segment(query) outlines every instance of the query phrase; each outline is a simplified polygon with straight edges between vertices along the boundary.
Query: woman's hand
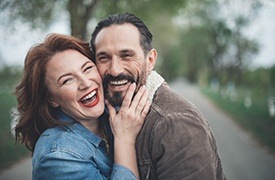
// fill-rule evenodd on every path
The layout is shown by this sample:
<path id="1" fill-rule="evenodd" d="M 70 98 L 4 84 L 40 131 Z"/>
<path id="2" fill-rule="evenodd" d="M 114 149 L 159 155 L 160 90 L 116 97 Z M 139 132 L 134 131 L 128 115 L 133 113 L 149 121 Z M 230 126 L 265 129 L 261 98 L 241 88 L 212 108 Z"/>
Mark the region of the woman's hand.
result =
<path id="1" fill-rule="evenodd" d="M 130 169 L 135 175 L 139 180 L 139 174 L 137 164 L 135 145 L 136 138 L 139 133 L 149 109 L 151 104 L 148 100 L 148 93 L 144 85 L 141 87 L 136 94 L 133 100 L 132 99 L 134 92 L 136 88 L 136 83 L 132 83 L 128 89 L 125 96 L 120 109 L 118 113 L 117 113 L 115 108 L 113 107 L 107 102 L 107 106 L 109 110 L 110 116 L 110 123 L 114 137 L 114 162 Z"/>
<path id="2" fill-rule="evenodd" d="M 144 122 L 144 120 L 149 111 L 150 106 L 151 104 L 148 99 L 148 93 L 145 86 L 142 86 L 138 91 L 133 99 L 134 92 L 136 88 L 136 84 L 134 83 L 132 84 L 131 84 L 127 91 L 125 96 L 121 107 L 118 113 L 116 111 L 114 107 L 112 107 L 107 101 L 107 106 L 109 110 L 110 116 L 110 124 L 116 141 L 122 141 L 126 143 L 135 143 L 136 138 L 139 133 L 142 126 Z"/>

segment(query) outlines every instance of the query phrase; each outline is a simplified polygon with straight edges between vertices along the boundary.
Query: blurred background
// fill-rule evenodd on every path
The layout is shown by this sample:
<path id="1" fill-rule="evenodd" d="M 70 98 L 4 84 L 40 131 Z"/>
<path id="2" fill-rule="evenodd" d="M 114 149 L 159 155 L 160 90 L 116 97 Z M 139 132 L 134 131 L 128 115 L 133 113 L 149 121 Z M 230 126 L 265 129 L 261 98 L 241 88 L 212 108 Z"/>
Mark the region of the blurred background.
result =
<path id="1" fill-rule="evenodd" d="M 58 0 L 1 0 L 0 5 L 0 102 L 0 172 L 22 158 L 30 154 L 23 145 L 15 145 L 14 138 L 11 132 L 11 128 L 14 123 L 13 113 L 16 101 L 12 93 L 16 83 L 20 80 L 26 53 L 33 44 L 42 42 L 47 34 L 53 32 L 73 35 L 89 42 L 93 30 L 99 20 L 110 14 L 122 12 L 129 12 L 133 13 L 142 19 L 154 35 L 153 44 L 159 54 L 156 70 L 165 77 L 168 82 L 173 82 L 178 79 L 183 79 L 199 87 L 200 91 L 227 113 L 243 128 L 251 133 L 261 145 L 267 148 L 270 153 L 274 154 L 275 150 L 275 4 L 274 0 L 245 0 L 241 1 L 235 0 L 146 0 Z"/>

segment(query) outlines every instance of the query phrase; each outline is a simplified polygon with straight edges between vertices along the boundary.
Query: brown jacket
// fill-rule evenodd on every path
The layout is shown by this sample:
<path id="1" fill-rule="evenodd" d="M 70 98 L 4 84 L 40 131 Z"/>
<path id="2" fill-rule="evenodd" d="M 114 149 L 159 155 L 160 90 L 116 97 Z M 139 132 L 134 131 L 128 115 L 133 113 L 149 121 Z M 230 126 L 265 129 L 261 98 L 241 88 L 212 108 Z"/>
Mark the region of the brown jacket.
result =
<path id="1" fill-rule="evenodd" d="M 198 180 L 221 180 L 225 178 L 217 151 L 216 143 L 208 123 L 194 105 L 175 93 L 164 83 L 156 90 L 150 111 L 146 118 L 145 123 L 136 141 L 137 154 L 141 179 L 153 179 L 178 180 L 182 179 L 187 180 Z"/>

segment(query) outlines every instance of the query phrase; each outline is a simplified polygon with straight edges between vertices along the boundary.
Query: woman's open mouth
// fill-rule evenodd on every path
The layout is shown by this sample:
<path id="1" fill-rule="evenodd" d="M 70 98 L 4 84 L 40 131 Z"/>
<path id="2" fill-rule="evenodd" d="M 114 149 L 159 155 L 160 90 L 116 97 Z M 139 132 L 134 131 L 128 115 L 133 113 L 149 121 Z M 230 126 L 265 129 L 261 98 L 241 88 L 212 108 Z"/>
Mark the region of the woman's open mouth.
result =
<path id="1" fill-rule="evenodd" d="M 82 106 L 88 107 L 92 107 L 96 105 L 97 105 L 98 101 L 99 103 L 98 89 L 96 89 L 94 90 L 82 97 L 79 101 Z"/>

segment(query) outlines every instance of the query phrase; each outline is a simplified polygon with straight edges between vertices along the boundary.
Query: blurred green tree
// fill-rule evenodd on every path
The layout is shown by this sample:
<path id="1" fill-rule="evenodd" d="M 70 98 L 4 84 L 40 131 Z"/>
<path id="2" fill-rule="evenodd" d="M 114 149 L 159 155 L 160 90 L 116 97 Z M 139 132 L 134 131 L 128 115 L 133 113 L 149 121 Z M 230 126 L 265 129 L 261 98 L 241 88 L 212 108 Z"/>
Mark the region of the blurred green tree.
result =
<path id="1" fill-rule="evenodd" d="M 13 66 L 9 66 L 5 65 L 1 68 L 0 69 L 0 80 L 1 84 L 0 85 L 0 89 L 3 91 L 10 91 L 17 82 L 21 77 L 21 68 Z"/>
<path id="2" fill-rule="evenodd" d="M 177 13 L 178 9 L 182 8 L 187 0 L 180 0 L 171 2 L 163 0 L 156 1 L 152 0 L 144 0 L 140 1 L 132 0 L 111 0 L 107 1 L 91 0 L 65 0 L 61 1 L 49 0 L 2 0 L 0 3 L 0 10 L 5 11 L 8 15 L 8 20 L 5 22 L 9 24 L 14 21 L 19 20 L 33 28 L 46 28 L 62 14 L 67 15 L 70 23 L 71 34 L 79 37 L 85 40 L 89 40 L 89 22 L 91 22 L 93 18 L 102 18 L 109 14 L 128 11 L 135 14 L 145 20 L 147 25 L 152 23 L 155 25 L 159 23 L 159 17 L 166 17 L 170 18 Z"/>
<path id="3" fill-rule="evenodd" d="M 171 80 L 175 77 L 185 75 L 191 82 L 197 82 L 199 77 L 202 77 L 201 73 L 205 74 L 209 79 L 214 78 L 224 79 L 225 82 L 231 79 L 238 80 L 243 70 L 250 62 L 252 54 L 257 52 L 257 43 L 244 36 L 244 30 L 254 17 L 260 6 L 256 0 L 248 4 L 245 16 L 239 16 L 238 12 L 229 10 L 231 6 L 235 7 L 234 3 L 241 3 L 239 2 L 224 0 L 196 0 L 192 1 L 184 0 L 171 1 L 163 0 L 143 0 L 139 1 L 133 0 L 109 0 L 104 1 L 94 0 L 64 0 L 60 1 L 48 0 L 2 0 L 0 3 L 0 10 L 8 14 L 6 22 L 11 25 L 13 21 L 20 21 L 29 25 L 33 28 L 47 28 L 62 15 L 66 16 L 70 22 L 71 34 L 79 37 L 85 40 L 89 40 L 91 32 L 97 20 L 105 17 L 109 14 L 124 12 L 131 12 L 143 19 L 154 34 L 154 47 L 159 51 L 159 57 L 157 69 L 161 69 L 163 75 Z M 234 79 L 232 74 L 236 74 Z"/>
<path id="4" fill-rule="evenodd" d="M 81 37 L 82 39 L 86 39 L 87 32 L 88 22 L 92 16 L 99 1 L 100 0 L 66 0 L 62 1 L 48 0 L 27 0 L 23 1 L 19 0 L 2 0 L 0 4 L 0 10 L 5 10 L 8 14 L 8 19 L 7 23 L 19 20 L 26 24 L 30 25 L 31 28 L 35 29 L 39 28 L 43 29 L 49 27 L 52 22 L 61 14 L 68 13 L 70 24 L 71 34 Z"/>
<path id="5" fill-rule="evenodd" d="M 271 78 L 270 85 L 275 88 L 275 63 L 270 69 L 270 76 Z"/>
<path id="6" fill-rule="evenodd" d="M 235 6 L 233 1 L 223 1 L 209 0 L 198 3 L 187 4 L 186 11 L 179 15 L 181 18 L 185 19 L 185 23 L 182 27 L 181 41 L 180 45 L 182 50 L 178 52 L 182 54 L 178 60 L 179 64 L 185 65 L 184 71 L 186 76 L 190 81 L 195 82 L 199 80 L 198 78 L 202 77 L 206 80 L 208 80 L 199 74 L 202 73 L 207 76 L 210 80 L 217 77 L 223 85 L 229 82 L 242 83 L 242 74 L 252 60 L 252 56 L 258 52 L 259 46 L 255 40 L 250 39 L 246 36 L 245 29 L 255 18 L 261 6 L 260 1 L 246 2 L 242 2 L 247 4 L 245 12 L 242 14 L 234 9 L 240 10 L 242 4 L 239 2 Z M 226 14 L 225 10 L 229 11 Z M 231 8 L 234 10 L 227 10 Z M 208 75 L 205 74 L 207 71 Z"/>

